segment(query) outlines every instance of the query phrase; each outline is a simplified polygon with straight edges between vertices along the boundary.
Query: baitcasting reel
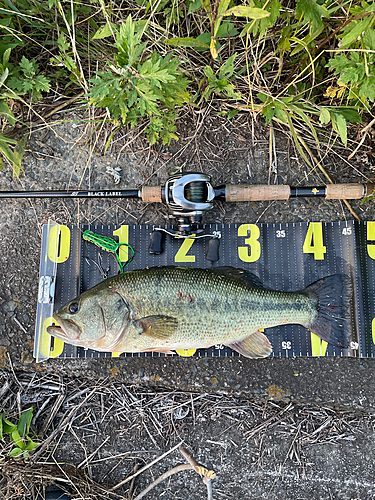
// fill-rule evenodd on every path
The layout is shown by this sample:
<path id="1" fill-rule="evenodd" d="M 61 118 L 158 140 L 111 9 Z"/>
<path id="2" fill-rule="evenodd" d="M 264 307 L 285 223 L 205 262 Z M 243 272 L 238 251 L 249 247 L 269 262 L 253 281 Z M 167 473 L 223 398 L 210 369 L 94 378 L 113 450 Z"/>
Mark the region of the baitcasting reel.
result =
<path id="1" fill-rule="evenodd" d="M 167 230 L 163 228 L 155 228 L 151 236 L 151 240 L 149 250 L 150 254 L 160 254 L 163 249 L 163 242 L 165 233 L 178 238 L 200 238 L 209 237 L 208 248 L 206 258 L 213 262 L 219 260 L 219 242 L 220 234 L 205 234 L 201 226 L 204 213 L 213 208 L 213 201 L 215 197 L 215 191 L 210 182 L 210 177 L 205 174 L 194 172 L 180 172 L 170 177 L 166 183 L 164 190 L 161 190 L 162 201 L 166 203 L 170 210 L 172 215 L 177 218 L 177 230 Z"/>

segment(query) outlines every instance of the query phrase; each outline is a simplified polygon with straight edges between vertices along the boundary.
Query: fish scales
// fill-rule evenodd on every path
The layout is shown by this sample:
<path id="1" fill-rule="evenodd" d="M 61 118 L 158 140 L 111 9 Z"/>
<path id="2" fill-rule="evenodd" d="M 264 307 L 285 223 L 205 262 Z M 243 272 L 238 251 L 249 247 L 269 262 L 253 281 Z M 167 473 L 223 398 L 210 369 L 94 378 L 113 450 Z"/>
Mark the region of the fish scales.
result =
<path id="1" fill-rule="evenodd" d="M 163 341 L 153 338 L 150 346 L 150 338 L 139 339 L 139 332 L 133 332 L 134 346 L 128 338 L 124 347 L 138 349 L 141 340 L 143 349 L 154 346 L 179 348 L 194 348 L 207 347 L 220 343 L 225 344 L 235 339 L 244 338 L 260 329 L 288 323 L 293 316 L 293 323 L 307 322 L 312 313 L 307 297 L 300 293 L 287 293 L 255 288 L 244 282 L 228 277 L 224 278 L 200 269 L 184 269 L 172 268 L 165 271 L 164 275 L 160 277 L 157 268 L 153 274 L 140 272 L 127 279 L 127 275 L 120 276 L 116 283 L 117 288 L 128 300 L 136 317 L 148 317 L 156 314 L 177 317 L 179 321 L 175 333 Z M 121 349 L 121 343 L 117 346 Z"/>
<path id="2" fill-rule="evenodd" d="M 205 348 L 218 344 L 224 344 L 249 357 L 266 357 L 271 351 L 271 347 L 265 335 L 258 330 L 284 324 L 300 324 L 314 330 L 324 339 L 340 346 L 348 345 L 347 310 L 351 284 L 346 276 L 338 275 L 325 278 L 311 285 L 306 290 L 295 292 L 286 292 L 267 289 L 262 286 L 257 277 L 246 271 L 230 268 L 206 269 L 174 267 L 159 267 L 128 272 L 108 279 L 84 293 L 57 311 L 54 317 L 61 326 L 47 327 L 50 333 L 73 344 L 104 351 L 108 350 L 130 352 L 156 351 L 167 352 L 178 349 L 190 349 Z"/>

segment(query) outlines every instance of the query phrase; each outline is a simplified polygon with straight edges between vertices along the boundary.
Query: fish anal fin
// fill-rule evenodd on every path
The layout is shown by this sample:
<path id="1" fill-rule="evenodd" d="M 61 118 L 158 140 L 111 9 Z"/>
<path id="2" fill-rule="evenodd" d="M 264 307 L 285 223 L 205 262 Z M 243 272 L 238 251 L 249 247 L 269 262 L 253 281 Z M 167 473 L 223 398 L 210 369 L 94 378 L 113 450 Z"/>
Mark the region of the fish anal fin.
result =
<path id="1" fill-rule="evenodd" d="M 158 339 L 162 340 L 168 338 L 174 334 L 177 328 L 178 324 L 178 320 L 174 317 L 159 315 L 149 316 L 140 319 L 135 322 L 137 326 L 141 328 L 141 333 L 154 339 Z"/>
<path id="2" fill-rule="evenodd" d="M 257 331 L 244 339 L 239 341 L 232 342 L 231 344 L 227 344 L 227 346 L 241 354 L 246 357 L 251 358 L 264 358 L 270 355 L 272 351 L 272 347 L 267 337 L 261 332 Z"/>

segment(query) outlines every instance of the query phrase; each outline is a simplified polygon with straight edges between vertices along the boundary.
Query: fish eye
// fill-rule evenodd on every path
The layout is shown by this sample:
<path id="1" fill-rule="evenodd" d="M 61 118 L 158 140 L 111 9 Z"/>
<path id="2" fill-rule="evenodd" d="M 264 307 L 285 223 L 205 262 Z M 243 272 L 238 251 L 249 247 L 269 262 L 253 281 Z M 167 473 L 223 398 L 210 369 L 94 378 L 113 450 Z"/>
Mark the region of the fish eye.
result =
<path id="1" fill-rule="evenodd" d="M 73 314 L 77 313 L 79 309 L 79 304 L 75 302 L 71 304 L 70 304 L 69 308 L 69 312 Z"/>

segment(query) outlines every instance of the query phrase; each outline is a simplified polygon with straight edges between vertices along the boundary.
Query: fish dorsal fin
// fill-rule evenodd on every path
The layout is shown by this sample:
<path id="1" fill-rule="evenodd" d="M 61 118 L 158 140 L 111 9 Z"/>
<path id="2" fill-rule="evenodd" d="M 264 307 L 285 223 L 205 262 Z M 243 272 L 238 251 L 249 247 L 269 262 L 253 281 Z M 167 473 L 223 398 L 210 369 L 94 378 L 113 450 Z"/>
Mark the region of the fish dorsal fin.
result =
<path id="1" fill-rule="evenodd" d="M 226 345 L 246 357 L 251 358 L 263 358 L 269 356 L 272 351 L 272 347 L 267 337 L 261 332 L 257 331 L 241 341 L 237 341 Z"/>
<path id="2" fill-rule="evenodd" d="M 174 317 L 159 315 L 154 315 L 152 316 L 148 316 L 140 319 L 135 322 L 142 330 L 140 333 L 156 339 L 165 339 L 169 337 L 174 334 L 177 328 L 178 324 L 178 320 Z"/>
<path id="3" fill-rule="evenodd" d="M 226 266 L 221 267 L 213 268 L 209 270 L 211 272 L 216 275 L 223 276 L 230 276 L 240 281 L 244 282 L 253 287 L 260 288 L 264 288 L 264 286 L 260 279 L 254 274 L 249 271 L 243 269 Z"/>

